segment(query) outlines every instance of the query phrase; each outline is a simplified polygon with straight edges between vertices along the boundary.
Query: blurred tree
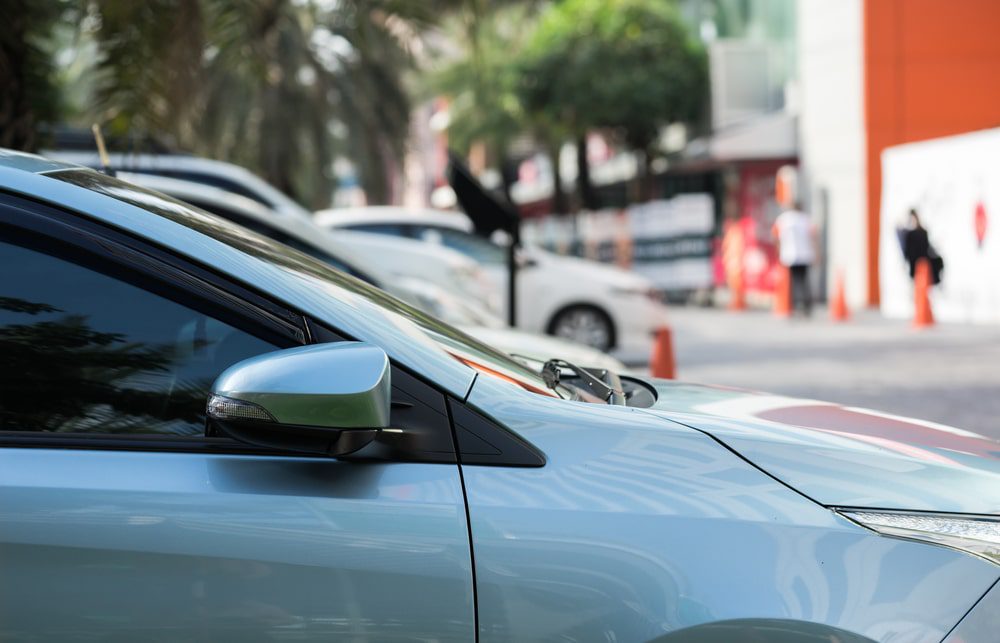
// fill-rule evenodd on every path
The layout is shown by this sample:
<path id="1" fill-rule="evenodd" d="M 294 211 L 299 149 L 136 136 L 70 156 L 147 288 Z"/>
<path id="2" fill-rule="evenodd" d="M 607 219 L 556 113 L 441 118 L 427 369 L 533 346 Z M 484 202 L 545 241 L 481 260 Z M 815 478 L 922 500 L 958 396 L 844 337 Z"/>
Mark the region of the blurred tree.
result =
<path id="1" fill-rule="evenodd" d="M 503 170 L 514 161 L 510 157 L 511 143 L 515 138 L 532 130 L 530 115 L 523 108 L 518 94 L 519 72 L 517 57 L 530 30 L 523 28 L 533 17 L 536 2 L 465 0 L 454 11 L 449 37 L 460 46 L 461 55 L 453 55 L 449 62 L 431 74 L 429 86 L 433 92 L 450 98 L 448 135 L 450 148 L 467 151 L 476 143 L 485 144 L 490 160 Z M 511 176 L 509 172 L 501 171 L 504 193 L 510 200 Z"/>
<path id="2" fill-rule="evenodd" d="M 644 171 L 640 175 L 642 197 L 649 195 L 648 180 L 651 163 L 657 151 L 661 128 L 672 123 L 695 121 L 703 116 L 707 99 L 707 60 L 701 45 L 687 31 L 673 3 L 662 0 L 564 0 L 551 5 L 544 14 L 526 50 L 520 91 L 526 110 L 543 114 L 548 122 L 566 128 L 579 143 L 590 129 L 604 129 L 642 157 Z M 586 164 L 586 152 L 582 149 L 577 161 Z M 589 186 L 583 186 L 583 195 L 594 194 Z M 578 176 L 587 181 L 586 167 Z"/>
<path id="3" fill-rule="evenodd" d="M 51 54 L 46 42 L 54 24 L 63 12 L 69 9 L 68 2 L 58 0 L 43 2 L 36 0 L 5 0 L 0 28 L 0 147 L 34 151 L 39 147 L 38 129 L 40 125 L 58 119 L 60 101 Z"/>
<path id="4" fill-rule="evenodd" d="M 389 178 L 401 157 L 408 129 L 409 97 L 402 80 L 412 63 L 412 48 L 424 29 L 455 1 L 442 0 L 414 3 L 401 0 L 343 0 L 339 2 L 313 2 L 309 0 L 150 0 L 145 3 L 93 0 L 89 5 L 100 53 L 97 71 L 99 115 L 113 134 L 134 130 L 167 134 L 189 150 L 246 165 L 284 191 L 314 207 L 327 204 L 333 183 L 332 161 L 339 150 L 357 163 L 370 203 L 384 202 L 392 196 Z"/>

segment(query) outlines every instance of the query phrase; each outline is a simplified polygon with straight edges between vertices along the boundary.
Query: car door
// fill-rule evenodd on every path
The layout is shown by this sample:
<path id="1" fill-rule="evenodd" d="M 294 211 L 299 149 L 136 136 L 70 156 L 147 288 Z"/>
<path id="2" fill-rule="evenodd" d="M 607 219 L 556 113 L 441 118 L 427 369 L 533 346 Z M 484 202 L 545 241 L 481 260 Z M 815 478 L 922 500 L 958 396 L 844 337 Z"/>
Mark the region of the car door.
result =
<path id="1" fill-rule="evenodd" d="M 0 640 L 201 641 L 302 640 L 344 638 L 361 641 L 474 639 L 474 605 L 466 509 L 443 396 L 413 376 L 401 373 L 393 393 L 406 398 L 393 413 L 393 425 L 414 421 L 438 443 L 435 453 L 423 456 L 392 449 L 366 461 L 337 460 L 271 452 L 204 435 L 204 401 L 209 385 L 223 368 L 246 357 L 311 341 L 310 326 L 295 313 L 164 251 L 57 210 L 10 196 L 0 196 L 0 479 Z"/>

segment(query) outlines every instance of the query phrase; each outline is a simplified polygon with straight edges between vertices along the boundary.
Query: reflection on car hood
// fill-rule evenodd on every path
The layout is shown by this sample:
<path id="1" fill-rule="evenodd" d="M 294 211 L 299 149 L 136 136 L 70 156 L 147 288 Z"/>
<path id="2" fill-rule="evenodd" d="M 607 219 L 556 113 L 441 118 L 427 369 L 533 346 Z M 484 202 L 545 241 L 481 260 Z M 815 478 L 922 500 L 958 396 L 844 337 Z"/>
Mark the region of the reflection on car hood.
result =
<path id="1" fill-rule="evenodd" d="M 509 328 L 496 328 L 480 326 L 461 326 L 460 329 L 475 338 L 502 351 L 519 356 L 541 363 L 555 358 L 562 359 L 586 367 L 604 368 L 617 372 L 626 371 L 626 366 L 619 360 L 588 346 L 550 336 L 530 333 Z"/>
<path id="2" fill-rule="evenodd" d="M 1000 515 L 1000 442 L 953 427 L 851 407 L 740 390 L 654 380 L 660 398 L 649 411 L 708 433 L 772 476 L 824 505 Z"/>

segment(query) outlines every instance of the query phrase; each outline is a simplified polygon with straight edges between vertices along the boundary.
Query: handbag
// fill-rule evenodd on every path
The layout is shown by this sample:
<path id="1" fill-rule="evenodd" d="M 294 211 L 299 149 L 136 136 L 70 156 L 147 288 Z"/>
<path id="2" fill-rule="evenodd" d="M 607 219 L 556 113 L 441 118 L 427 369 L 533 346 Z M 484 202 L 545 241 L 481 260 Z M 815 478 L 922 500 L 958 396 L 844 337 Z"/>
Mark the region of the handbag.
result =
<path id="1" fill-rule="evenodd" d="M 932 283 L 934 285 L 938 285 L 942 279 L 942 273 L 944 269 L 944 260 L 936 250 L 935 248 L 928 243 L 928 257 L 930 262 Z"/>

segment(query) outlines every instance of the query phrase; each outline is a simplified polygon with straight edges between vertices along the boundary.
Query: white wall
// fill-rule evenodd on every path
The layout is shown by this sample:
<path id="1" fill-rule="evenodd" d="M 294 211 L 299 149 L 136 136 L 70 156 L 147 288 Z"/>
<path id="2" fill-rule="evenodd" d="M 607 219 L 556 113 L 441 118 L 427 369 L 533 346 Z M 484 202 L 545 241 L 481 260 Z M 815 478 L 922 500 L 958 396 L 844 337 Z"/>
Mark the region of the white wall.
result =
<path id="1" fill-rule="evenodd" d="M 998 128 L 891 147 L 882 152 L 882 170 L 880 264 L 881 309 L 886 316 L 905 319 L 913 316 L 912 286 L 895 228 L 906 224 L 908 210 L 916 207 L 932 245 L 945 262 L 941 285 L 931 290 L 934 318 L 940 321 L 986 323 L 1000 323 L 1000 236 L 996 231 L 1000 202 L 1000 133 Z M 985 237 L 977 237 L 976 221 L 977 208 L 986 218 Z"/>
<path id="2" fill-rule="evenodd" d="M 863 0 L 799 0 L 797 6 L 797 37 L 799 73 L 799 134 L 803 187 L 802 198 L 808 208 L 819 217 L 821 206 L 820 193 L 824 188 L 828 194 L 827 271 L 829 289 L 837 270 L 844 270 L 848 305 L 856 308 L 864 305 L 866 298 L 866 197 L 866 181 L 863 66 Z"/>

